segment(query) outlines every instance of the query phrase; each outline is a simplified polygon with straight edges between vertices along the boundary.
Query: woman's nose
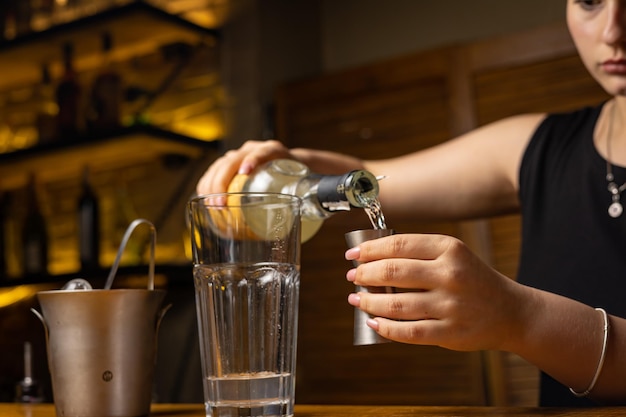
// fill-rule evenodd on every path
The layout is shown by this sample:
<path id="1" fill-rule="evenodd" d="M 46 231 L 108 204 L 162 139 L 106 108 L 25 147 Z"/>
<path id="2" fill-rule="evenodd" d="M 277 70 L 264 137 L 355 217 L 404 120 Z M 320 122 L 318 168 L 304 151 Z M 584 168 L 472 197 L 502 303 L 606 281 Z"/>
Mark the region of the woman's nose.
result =
<path id="1" fill-rule="evenodd" d="M 626 6 L 622 0 L 614 0 L 607 3 L 607 12 L 606 21 L 603 33 L 603 38 L 606 43 L 612 45 L 618 45 L 624 43 L 626 40 L 625 36 L 626 34 Z"/>

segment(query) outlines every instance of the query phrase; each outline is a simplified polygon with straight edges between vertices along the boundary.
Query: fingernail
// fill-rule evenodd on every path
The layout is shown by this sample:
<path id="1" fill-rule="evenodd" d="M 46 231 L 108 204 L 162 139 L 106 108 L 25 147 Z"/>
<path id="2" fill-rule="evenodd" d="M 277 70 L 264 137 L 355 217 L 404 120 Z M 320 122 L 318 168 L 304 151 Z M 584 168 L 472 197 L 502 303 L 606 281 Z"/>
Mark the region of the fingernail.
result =
<path id="1" fill-rule="evenodd" d="M 348 296 L 348 300 L 349 304 L 355 307 L 358 307 L 360 304 L 360 296 L 357 294 L 353 293 Z"/>
<path id="2" fill-rule="evenodd" d="M 356 268 L 352 268 L 354 269 L 350 269 L 346 274 L 347 281 L 354 282 L 356 278 Z"/>
<path id="3" fill-rule="evenodd" d="M 374 319 L 367 319 L 366 322 L 367 326 L 376 331 L 379 329 L 379 323 Z"/>
<path id="4" fill-rule="evenodd" d="M 245 162 L 243 162 L 240 166 L 238 172 L 238 174 L 248 175 L 251 171 L 252 173 L 253 168 L 252 164 Z"/>
<path id="5" fill-rule="evenodd" d="M 358 246 L 353 248 L 348 249 L 345 253 L 345 259 L 350 261 L 358 259 L 360 255 L 360 249 Z"/>

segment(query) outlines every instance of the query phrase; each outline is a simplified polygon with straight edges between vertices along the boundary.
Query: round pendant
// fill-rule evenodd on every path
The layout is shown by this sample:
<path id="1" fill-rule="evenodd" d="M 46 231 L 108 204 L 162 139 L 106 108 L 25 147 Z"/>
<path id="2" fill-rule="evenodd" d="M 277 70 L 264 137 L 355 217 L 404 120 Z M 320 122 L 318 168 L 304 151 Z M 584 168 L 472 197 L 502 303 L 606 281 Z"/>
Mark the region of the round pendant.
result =
<path id="1" fill-rule="evenodd" d="M 616 218 L 620 216 L 623 212 L 623 206 L 618 202 L 614 202 L 609 206 L 608 211 L 609 215 L 613 218 Z"/>

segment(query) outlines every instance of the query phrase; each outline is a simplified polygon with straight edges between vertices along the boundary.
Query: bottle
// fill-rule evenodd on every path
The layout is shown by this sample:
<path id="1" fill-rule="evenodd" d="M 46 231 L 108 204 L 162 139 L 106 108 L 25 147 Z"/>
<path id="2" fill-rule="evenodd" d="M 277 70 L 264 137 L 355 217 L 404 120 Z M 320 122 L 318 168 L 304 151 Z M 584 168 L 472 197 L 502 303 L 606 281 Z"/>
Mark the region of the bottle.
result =
<path id="1" fill-rule="evenodd" d="M 0 282 L 9 280 L 8 279 L 7 250 L 7 239 L 6 220 L 8 216 L 8 209 L 10 204 L 10 200 L 7 193 L 4 191 L 0 191 Z"/>
<path id="2" fill-rule="evenodd" d="M 24 275 L 47 274 L 48 258 L 48 237 L 45 220 L 40 207 L 37 197 L 37 189 L 34 175 L 31 175 L 27 188 L 27 213 L 22 226 L 23 270 Z"/>
<path id="3" fill-rule="evenodd" d="M 97 269 L 99 266 L 100 244 L 99 211 L 98 200 L 90 182 L 90 177 L 89 168 L 85 167 L 83 174 L 82 185 L 82 191 L 79 199 L 77 208 L 78 216 L 78 236 L 81 271 Z"/>
<path id="4" fill-rule="evenodd" d="M 10 2 L 6 0 L 0 2 L 0 43 L 9 39 L 7 35 L 7 30 L 9 25 L 9 21 L 12 11 Z"/>
<path id="5" fill-rule="evenodd" d="M 23 36 L 31 32 L 32 5 L 30 0 L 16 0 L 15 3 L 15 23 L 16 37 Z"/>
<path id="6" fill-rule="evenodd" d="M 2 15 L 2 24 L 0 24 L 0 30 L 3 30 L 0 34 L 0 39 L 11 40 L 24 35 L 30 32 L 30 21 L 32 10 L 30 0 L 2 0 L 0 3 L 0 12 Z"/>
<path id="7" fill-rule="evenodd" d="M 228 192 L 274 192 L 299 196 L 303 201 L 301 210 L 302 234 L 301 238 L 303 242 L 308 240 L 319 230 L 325 219 L 336 212 L 349 210 L 353 207 L 360 208 L 368 208 L 377 201 L 379 189 L 377 180 L 370 172 L 363 170 L 356 170 L 340 175 L 322 175 L 311 173 L 308 167 L 298 161 L 287 159 L 277 159 L 269 162 L 259 167 L 249 175 L 238 174 L 232 181 L 229 187 Z"/>
<path id="8" fill-rule="evenodd" d="M 15 204 L 17 199 L 15 191 L 5 190 L 3 194 L 4 216 L 3 224 L 4 232 L 4 248 L 6 273 L 5 280 L 16 281 L 22 277 L 22 258 L 21 235 L 22 222 L 17 213 L 19 210 L 21 213 L 22 204 Z"/>
<path id="9" fill-rule="evenodd" d="M 81 87 L 79 83 L 77 74 L 73 66 L 73 45 L 67 41 L 63 46 L 63 54 L 64 72 L 62 78 L 57 86 L 56 93 L 56 99 L 58 107 L 57 130 L 57 135 L 60 140 L 65 140 L 74 138 L 78 136 L 80 130 L 79 125 L 81 119 L 80 112 L 80 105 Z"/>
<path id="10" fill-rule="evenodd" d="M 33 376 L 32 346 L 30 342 L 24 342 L 24 378 L 17 383 L 16 388 L 15 402 L 22 403 L 42 403 L 44 399 L 41 386 L 37 380 Z"/>
<path id="11" fill-rule="evenodd" d="M 5 94 L 1 94 L 0 97 L 0 153 L 6 153 L 14 150 L 12 145 L 14 133 L 11 126 L 10 117 L 10 111 L 11 107 Z"/>
<path id="12" fill-rule="evenodd" d="M 41 69 L 41 83 L 38 89 L 38 108 L 36 118 L 37 131 L 39 144 L 47 144 L 53 142 L 57 136 L 57 128 L 58 106 L 54 98 L 54 93 L 49 68 L 47 64 L 42 64 Z"/>
<path id="13" fill-rule="evenodd" d="M 123 94 L 122 85 L 122 78 L 119 73 L 114 67 L 113 62 L 110 56 L 112 45 L 112 38 L 110 32 L 104 32 L 101 36 L 103 61 L 101 66 L 101 70 L 94 80 L 90 94 L 87 113 L 87 127 L 89 131 L 100 132 L 119 128 L 121 119 L 121 107 Z"/>

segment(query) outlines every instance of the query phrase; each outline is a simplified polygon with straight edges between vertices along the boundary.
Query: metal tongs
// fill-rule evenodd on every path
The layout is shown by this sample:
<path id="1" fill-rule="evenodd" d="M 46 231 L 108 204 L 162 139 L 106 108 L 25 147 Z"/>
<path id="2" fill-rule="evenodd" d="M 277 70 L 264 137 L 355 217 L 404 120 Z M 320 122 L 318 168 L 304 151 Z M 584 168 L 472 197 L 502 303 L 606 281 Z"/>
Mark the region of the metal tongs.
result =
<path id="1" fill-rule="evenodd" d="M 112 266 L 104 287 L 105 290 L 111 289 L 112 285 L 124 251 L 129 239 L 136 227 L 143 223 L 149 225 L 151 234 L 151 236 L 149 270 L 149 275 L 148 290 L 154 290 L 155 251 L 156 243 L 156 228 L 149 220 L 139 218 L 133 221 L 128 227 L 124 235 L 117 253 L 116 258 Z"/>
<path id="2" fill-rule="evenodd" d="M 112 266 L 104 288 L 106 290 L 111 289 L 122 256 L 125 248 L 132 233 L 136 227 L 143 223 L 150 225 L 151 237 L 150 259 L 149 268 L 149 277 L 148 290 L 154 290 L 154 271 L 156 239 L 156 228 L 150 221 L 143 219 L 135 219 L 129 226 L 126 231 L 121 243 L 115 260 Z M 90 283 L 86 280 L 82 278 L 74 278 L 66 283 L 62 289 L 65 290 L 91 290 L 93 289 Z"/>

